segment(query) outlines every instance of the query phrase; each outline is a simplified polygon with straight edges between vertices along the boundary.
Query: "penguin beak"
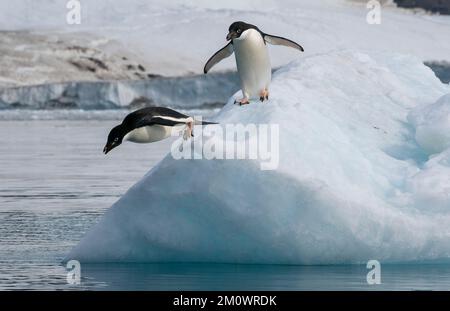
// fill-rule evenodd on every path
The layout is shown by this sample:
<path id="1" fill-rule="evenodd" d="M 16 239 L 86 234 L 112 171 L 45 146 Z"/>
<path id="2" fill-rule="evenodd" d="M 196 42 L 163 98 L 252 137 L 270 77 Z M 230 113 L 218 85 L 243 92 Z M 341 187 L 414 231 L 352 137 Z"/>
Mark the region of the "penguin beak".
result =
<path id="1" fill-rule="evenodd" d="M 232 40 L 236 38 L 237 38 L 237 33 L 233 31 L 230 31 L 226 37 L 226 39 L 227 41 Z"/>
<path id="2" fill-rule="evenodd" d="M 104 148 L 103 147 L 103 152 L 105 155 L 117 146 L 117 145 L 113 143 L 111 144 L 106 144 Z"/>

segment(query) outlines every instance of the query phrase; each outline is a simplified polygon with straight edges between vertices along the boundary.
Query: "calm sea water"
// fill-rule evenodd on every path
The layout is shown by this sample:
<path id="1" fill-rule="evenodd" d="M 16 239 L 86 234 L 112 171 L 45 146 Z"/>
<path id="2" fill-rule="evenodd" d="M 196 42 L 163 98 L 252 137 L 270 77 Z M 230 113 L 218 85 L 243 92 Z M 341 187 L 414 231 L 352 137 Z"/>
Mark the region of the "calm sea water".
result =
<path id="1" fill-rule="evenodd" d="M 107 264 L 81 265 L 81 285 L 68 285 L 66 279 L 66 269 L 60 262 L 66 254 L 99 219 L 106 209 L 165 155 L 169 149 L 172 140 L 146 145 L 124 144 L 106 156 L 101 153 L 109 129 L 118 122 L 102 117 L 101 113 L 93 118 L 105 120 L 70 120 L 0 121 L 0 290 L 239 290 L 417 290 L 450 290 L 450 265 L 382 265 L 382 285 L 368 285 L 366 279 L 367 269 L 363 266 L 289 266 L 255 265 L 193 264 Z"/>

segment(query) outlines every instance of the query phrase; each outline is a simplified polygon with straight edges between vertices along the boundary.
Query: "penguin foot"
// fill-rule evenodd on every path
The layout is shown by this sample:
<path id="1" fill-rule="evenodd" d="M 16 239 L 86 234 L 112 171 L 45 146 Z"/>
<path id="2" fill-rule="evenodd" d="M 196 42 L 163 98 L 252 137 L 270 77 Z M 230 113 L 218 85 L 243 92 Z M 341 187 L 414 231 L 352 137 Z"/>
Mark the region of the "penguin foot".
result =
<path id="1" fill-rule="evenodd" d="M 268 100 L 269 96 L 269 92 L 266 90 L 262 90 L 260 94 L 260 101 L 263 102 L 265 101 L 263 100 Z"/>
<path id="2" fill-rule="evenodd" d="M 238 103 L 240 105 L 238 106 L 246 105 L 250 103 L 248 99 L 249 98 L 243 98 L 239 100 L 235 100 L 234 104 Z"/>
<path id="3" fill-rule="evenodd" d="M 193 122 L 189 122 L 187 123 L 186 124 L 186 128 L 183 134 L 183 138 L 184 140 L 188 140 L 190 138 L 194 136 L 193 133 Z"/>

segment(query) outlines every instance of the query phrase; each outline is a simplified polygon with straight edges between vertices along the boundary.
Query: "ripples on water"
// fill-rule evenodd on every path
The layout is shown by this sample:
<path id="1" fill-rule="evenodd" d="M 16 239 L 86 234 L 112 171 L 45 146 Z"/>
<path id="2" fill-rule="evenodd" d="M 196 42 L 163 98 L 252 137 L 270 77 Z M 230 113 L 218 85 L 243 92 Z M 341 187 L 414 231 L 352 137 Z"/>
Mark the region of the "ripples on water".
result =
<path id="1" fill-rule="evenodd" d="M 0 121 L 1 140 L 0 145 L 0 280 L 0 289 L 47 289 L 66 288 L 66 272 L 60 262 L 69 250 L 75 245 L 111 204 L 115 202 L 126 190 L 138 180 L 160 159 L 166 154 L 171 141 L 165 141 L 150 145 L 124 144 L 106 157 L 102 151 L 109 129 L 117 123 L 116 117 L 109 120 L 52 120 Z M 127 112 L 121 112 L 121 118 Z"/>

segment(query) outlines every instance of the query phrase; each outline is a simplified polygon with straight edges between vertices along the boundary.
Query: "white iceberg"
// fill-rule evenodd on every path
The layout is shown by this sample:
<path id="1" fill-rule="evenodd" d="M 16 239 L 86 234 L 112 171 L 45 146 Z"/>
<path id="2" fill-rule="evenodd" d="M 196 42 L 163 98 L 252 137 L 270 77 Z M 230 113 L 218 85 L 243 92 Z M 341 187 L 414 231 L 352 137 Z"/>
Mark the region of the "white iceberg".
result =
<path id="1" fill-rule="evenodd" d="M 450 259 L 450 153 L 448 148 L 429 158 L 423 142 L 416 143 L 414 124 L 408 121 L 408 115 L 414 107 L 428 105 L 450 92 L 450 86 L 441 83 L 429 68 L 413 57 L 392 54 L 340 51 L 298 59 L 275 73 L 271 88 L 271 97 L 268 103 L 253 102 L 244 108 L 233 104 L 233 97 L 215 120 L 221 123 L 270 123 L 279 125 L 279 165 L 276 170 L 263 171 L 256 160 L 174 160 L 170 154 L 112 206 L 100 221 L 66 257 L 84 262 L 200 262 L 310 264 L 357 263 L 375 259 L 385 262 L 402 262 Z"/>
<path id="2" fill-rule="evenodd" d="M 416 140 L 421 147 L 429 154 L 439 153 L 450 147 L 450 94 L 446 94 L 435 103 L 416 108 L 410 113 L 409 118 L 410 122 L 415 126 L 416 132 Z"/>

